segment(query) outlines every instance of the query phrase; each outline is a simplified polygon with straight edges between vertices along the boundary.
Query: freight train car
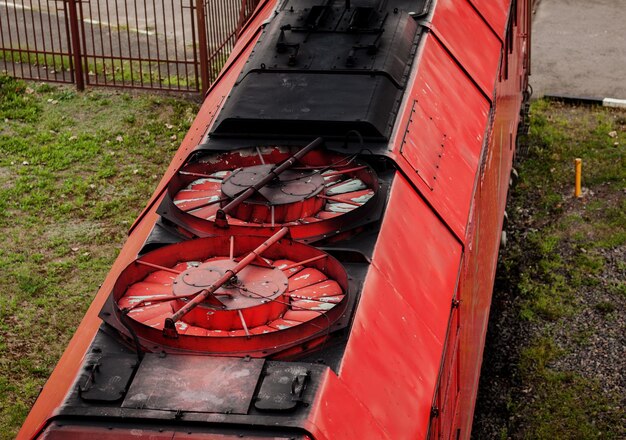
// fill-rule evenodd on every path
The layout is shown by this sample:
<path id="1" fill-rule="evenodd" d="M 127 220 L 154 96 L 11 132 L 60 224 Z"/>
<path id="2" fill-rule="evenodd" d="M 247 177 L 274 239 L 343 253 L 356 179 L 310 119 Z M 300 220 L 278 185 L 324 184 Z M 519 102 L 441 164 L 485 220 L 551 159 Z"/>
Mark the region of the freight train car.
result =
<path id="1" fill-rule="evenodd" d="M 129 238 L 20 431 L 19 438 L 58 439 L 148 438 L 153 439 L 382 439 L 469 438 L 510 175 L 518 131 L 523 121 L 529 66 L 530 4 L 521 0 L 270 0 L 259 3 L 217 81 L 211 87 L 196 119 L 147 206 L 130 230 Z"/>

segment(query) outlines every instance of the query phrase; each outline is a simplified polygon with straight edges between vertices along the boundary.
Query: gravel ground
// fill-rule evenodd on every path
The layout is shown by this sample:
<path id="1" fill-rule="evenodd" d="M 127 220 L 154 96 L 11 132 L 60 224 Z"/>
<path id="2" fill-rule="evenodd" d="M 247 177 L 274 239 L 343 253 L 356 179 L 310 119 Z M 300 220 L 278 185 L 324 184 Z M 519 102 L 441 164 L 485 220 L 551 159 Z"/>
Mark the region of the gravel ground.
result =
<path id="1" fill-rule="evenodd" d="M 509 223 L 509 246 L 501 252 L 499 268 L 495 286 L 472 436 L 473 439 L 528 438 L 524 433 L 527 422 L 517 409 L 538 398 L 534 385 L 521 377 L 519 366 L 521 352 L 534 338 L 549 334 L 561 354 L 547 366 L 552 370 L 566 373 L 573 372 L 598 384 L 602 394 L 621 396 L 620 406 L 612 409 L 622 413 L 626 407 L 626 382 L 624 374 L 626 370 L 626 303 L 623 295 L 617 300 L 610 292 L 626 281 L 626 245 L 612 249 L 601 249 L 596 251 L 605 261 L 602 271 L 595 276 L 598 283 L 592 286 L 585 286 L 579 292 L 574 304 L 576 312 L 555 322 L 522 320 L 519 313 L 521 300 L 516 294 L 516 286 L 520 273 L 515 269 L 505 268 L 503 263 L 506 259 L 517 258 L 525 253 L 524 244 L 527 233 L 534 230 L 529 209 L 518 208 L 517 223 Z M 586 252 L 582 249 L 574 249 L 565 242 L 560 250 L 565 255 L 574 252 Z"/>
<path id="2" fill-rule="evenodd" d="M 622 396 L 622 407 L 626 402 L 626 381 L 624 375 L 626 365 L 624 348 L 626 347 L 626 309 L 624 302 L 612 302 L 608 293 L 610 287 L 626 280 L 626 272 L 623 265 L 626 260 L 626 245 L 610 250 L 600 251 L 606 262 L 603 272 L 598 275 L 599 285 L 583 289 L 579 292 L 578 305 L 580 312 L 559 322 L 554 325 L 554 339 L 558 347 L 566 353 L 554 362 L 553 368 L 562 371 L 574 371 L 586 378 L 597 381 L 604 393 L 615 393 Z"/>

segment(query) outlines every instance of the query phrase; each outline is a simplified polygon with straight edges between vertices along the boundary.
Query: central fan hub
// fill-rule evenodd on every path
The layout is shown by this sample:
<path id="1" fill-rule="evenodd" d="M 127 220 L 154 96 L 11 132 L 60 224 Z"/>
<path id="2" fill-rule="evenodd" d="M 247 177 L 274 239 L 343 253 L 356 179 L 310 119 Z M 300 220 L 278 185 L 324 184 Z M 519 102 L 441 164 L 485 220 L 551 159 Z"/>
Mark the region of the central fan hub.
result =
<path id="1" fill-rule="evenodd" d="M 245 201 L 231 214 L 236 218 L 246 221 L 277 223 L 288 222 L 314 215 L 322 209 L 324 201 L 315 197 L 325 189 L 325 181 L 320 172 L 308 171 L 286 170 L 269 183 L 258 190 L 256 194 Z M 262 180 L 271 173 L 275 165 L 258 165 L 235 170 L 228 178 L 223 181 L 221 188 L 222 195 L 232 200 L 248 188 Z"/>
<path id="2" fill-rule="evenodd" d="M 216 291 L 210 298 L 188 314 L 185 319 L 188 323 L 209 329 L 222 330 L 231 330 L 255 327 L 277 318 L 286 310 L 288 303 L 282 298 L 288 287 L 288 278 L 279 268 L 249 265 Z M 172 282 L 172 293 L 181 298 L 176 301 L 175 310 L 183 307 L 193 296 L 207 289 L 236 266 L 237 262 L 230 259 L 222 259 L 211 261 L 185 270 Z"/>

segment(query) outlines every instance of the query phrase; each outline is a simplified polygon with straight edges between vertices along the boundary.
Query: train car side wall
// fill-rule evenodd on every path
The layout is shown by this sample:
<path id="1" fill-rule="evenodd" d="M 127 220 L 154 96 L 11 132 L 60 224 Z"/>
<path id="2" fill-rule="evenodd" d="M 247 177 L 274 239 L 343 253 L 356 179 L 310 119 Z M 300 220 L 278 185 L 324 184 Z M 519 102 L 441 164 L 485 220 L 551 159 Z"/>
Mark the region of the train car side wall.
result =
<path id="1" fill-rule="evenodd" d="M 495 100 L 492 106 L 491 124 L 485 150 L 482 155 L 466 236 L 465 256 L 458 291 L 459 307 L 452 309 L 439 388 L 440 396 L 436 396 L 431 423 L 431 438 L 470 439 L 473 416 L 479 380 L 496 268 L 510 175 L 517 139 L 517 132 L 524 92 L 528 85 L 530 21 L 530 10 L 528 1 L 515 1 L 511 3 L 503 41 L 501 64 L 495 86 Z"/>

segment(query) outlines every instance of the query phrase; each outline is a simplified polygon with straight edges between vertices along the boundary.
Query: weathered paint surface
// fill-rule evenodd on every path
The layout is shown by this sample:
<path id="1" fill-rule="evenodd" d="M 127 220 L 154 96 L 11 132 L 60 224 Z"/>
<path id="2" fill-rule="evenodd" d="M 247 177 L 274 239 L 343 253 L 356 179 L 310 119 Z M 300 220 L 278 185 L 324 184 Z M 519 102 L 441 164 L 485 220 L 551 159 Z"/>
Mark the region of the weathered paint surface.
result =
<path id="1" fill-rule="evenodd" d="M 436 385 L 446 333 L 446 328 L 460 268 L 461 246 L 406 180 L 398 174 L 393 184 L 386 217 L 383 222 L 379 239 L 366 280 L 339 376 L 359 401 L 363 403 L 382 426 L 390 439 L 404 439 L 425 438 L 428 428 L 431 402 Z"/>
<path id="2" fill-rule="evenodd" d="M 452 58 L 438 40 L 429 35 L 423 49 L 422 59 L 417 70 L 414 84 L 410 92 L 393 146 L 399 164 L 416 187 L 459 238 L 465 237 L 473 189 L 488 122 L 490 105 L 486 99 Z M 421 177 L 430 160 L 431 165 L 428 170 L 434 174 Z M 433 148 L 438 151 L 437 156 L 428 151 Z"/>
<path id="3" fill-rule="evenodd" d="M 389 147 L 390 155 L 398 166 L 374 255 L 367 275 L 342 363 L 337 375 L 328 369 L 318 388 L 316 399 L 304 427 L 315 439 L 338 439 L 469 438 L 494 276 L 521 99 L 526 83 L 529 23 L 528 5 L 523 1 L 439 0 L 417 58 Z M 86 351 L 101 321 L 96 317 L 121 272 L 134 258 L 158 216 L 155 211 L 167 185 L 189 153 L 203 140 L 257 40 L 261 23 L 272 13 L 275 1 L 265 2 L 241 37 L 220 79 L 211 88 L 198 116 L 143 214 L 133 227 L 129 239 L 25 423 L 17 438 L 32 438 L 55 412 L 72 385 Z M 516 20 L 508 20 L 511 2 L 517 6 Z M 505 46 L 507 28 L 512 34 L 512 45 Z"/>
<path id="4" fill-rule="evenodd" d="M 512 3 L 517 6 L 516 20 L 511 19 L 513 35 L 527 36 L 513 39 L 514 45 L 504 53 L 496 87 L 496 99 L 494 121 L 490 132 L 489 145 L 483 161 L 483 167 L 473 199 L 473 208 L 467 235 L 467 251 L 469 256 L 463 269 L 463 283 L 460 290 L 460 377 L 461 401 L 458 411 L 458 419 L 455 423 L 461 430 L 462 438 L 469 438 L 473 415 L 489 313 L 498 252 L 512 160 L 514 153 L 522 97 L 520 92 L 527 89 L 527 78 L 523 73 L 528 64 L 528 40 L 530 17 L 529 5 L 520 1 Z"/>

